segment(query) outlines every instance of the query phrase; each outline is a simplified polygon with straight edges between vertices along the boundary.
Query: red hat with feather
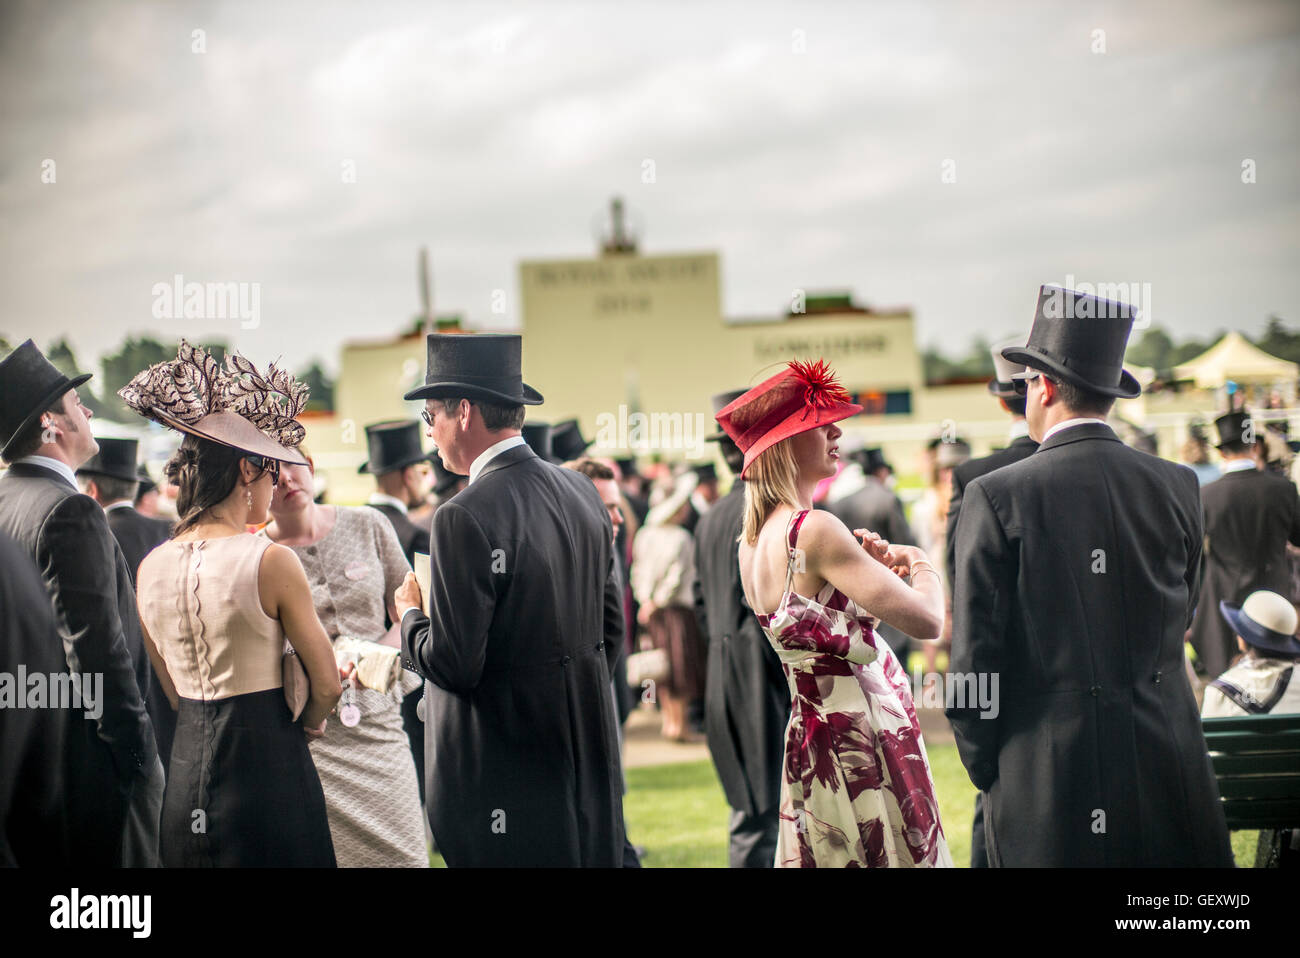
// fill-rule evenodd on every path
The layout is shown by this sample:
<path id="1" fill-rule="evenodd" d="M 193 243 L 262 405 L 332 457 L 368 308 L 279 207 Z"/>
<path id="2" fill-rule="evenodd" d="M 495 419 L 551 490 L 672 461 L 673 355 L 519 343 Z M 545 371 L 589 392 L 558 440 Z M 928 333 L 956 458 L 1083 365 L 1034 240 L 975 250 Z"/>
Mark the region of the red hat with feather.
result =
<path id="1" fill-rule="evenodd" d="M 860 413 L 863 409 L 837 381 L 833 372 L 824 360 L 813 362 L 790 361 L 784 370 L 743 394 L 720 410 L 715 417 L 722 428 L 744 454 L 743 478 L 752 463 L 762 452 L 786 438 L 839 421 Z"/>

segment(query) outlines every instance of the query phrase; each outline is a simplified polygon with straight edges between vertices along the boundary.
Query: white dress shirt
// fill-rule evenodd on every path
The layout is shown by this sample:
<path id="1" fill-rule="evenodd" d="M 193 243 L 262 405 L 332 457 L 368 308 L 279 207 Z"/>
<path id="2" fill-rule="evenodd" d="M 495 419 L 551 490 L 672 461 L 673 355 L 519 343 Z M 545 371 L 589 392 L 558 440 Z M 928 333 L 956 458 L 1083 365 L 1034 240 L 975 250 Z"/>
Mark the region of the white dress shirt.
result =
<path id="1" fill-rule="evenodd" d="M 1010 429 L 1009 436 L 1010 441 L 1014 442 L 1017 438 L 1029 436 L 1029 426 L 1026 420 L 1020 419 L 1013 422 Z"/>
<path id="2" fill-rule="evenodd" d="M 15 461 L 44 467 L 54 471 L 64 478 L 75 489 L 79 489 L 73 469 L 68 465 L 60 460 L 39 455 L 29 455 Z"/>
<path id="3" fill-rule="evenodd" d="M 1254 471 L 1256 468 L 1256 464 L 1253 458 L 1229 460 L 1223 463 L 1221 467 L 1221 473 L 1226 474 L 1226 473 L 1242 471 Z"/>
<path id="4" fill-rule="evenodd" d="M 1103 425 L 1108 425 L 1104 419 L 1092 417 L 1080 417 L 1066 420 L 1058 423 L 1049 429 L 1043 437 L 1042 442 L 1046 442 L 1052 435 L 1065 429 L 1075 426 L 1090 423 L 1099 423 Z"/>
<path id="5" fill-rule="evenodd" d="M 380 505 L 390 506 L 398 510 L 402 515 L 408 515 L 408 508 L 405 502 L 392 496 L 379 492 L 372 493 L 367 501 L 369 505 L 375 506 Z"/>
<path id="6" fill-rule="evenodd" d="M 122 499 L 113 502 L 103 507 L 106 514 L 107 513 L 114 510 L 125 508 L 133 508 L 133 501 L 129 499 Z"/>
<path id="7" fill-rule="evenodd" d="M 468 484 L 472 484 L 487 464 L 502 453 L 517 446 L 526 444 L 522 435 L 515 435 L 499 441 L 486 449 L 475 459 L 471 465 L 468 478 Z"/>

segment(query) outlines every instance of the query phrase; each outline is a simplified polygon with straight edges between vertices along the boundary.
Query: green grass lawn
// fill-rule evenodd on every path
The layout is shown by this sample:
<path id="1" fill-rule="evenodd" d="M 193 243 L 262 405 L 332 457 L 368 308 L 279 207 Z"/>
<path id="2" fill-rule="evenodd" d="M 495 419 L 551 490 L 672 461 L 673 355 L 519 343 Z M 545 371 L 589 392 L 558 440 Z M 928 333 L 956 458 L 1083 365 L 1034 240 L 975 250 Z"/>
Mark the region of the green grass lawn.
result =
<path id="1" fill-rule="evenodd" d="M 628 792 L 623 803 L 628 835 L 635 845 L 646 848 L 644 867 L 726 867 L 729 809 L 712 764 L 706 761 L 628 769 Z M 955 744 L 927 746 L 945 834 L 954 863 L 959 867 L 969 866 L 971 827 L 975 792 L 961 764 Z M 1257 832 L 1232 832 L 1233 852 L 1239 867 L 1251 867 L 1254 861 Z M 440 856 L 431 856 L 435 868 L 444 866 Z"/>

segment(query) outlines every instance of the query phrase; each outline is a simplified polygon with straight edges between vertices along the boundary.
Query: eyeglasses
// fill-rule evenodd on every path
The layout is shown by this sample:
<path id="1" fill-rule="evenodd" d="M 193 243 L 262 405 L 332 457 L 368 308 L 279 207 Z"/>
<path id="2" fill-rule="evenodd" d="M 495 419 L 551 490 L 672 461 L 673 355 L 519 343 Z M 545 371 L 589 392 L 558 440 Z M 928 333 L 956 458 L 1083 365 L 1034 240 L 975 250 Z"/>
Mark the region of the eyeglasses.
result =
<path id="1" fill-rule="evenodd" d="M 425 423 L 431 428 L 433 425 L 433 416 L 431 416 L 427 408 L 421 409 L 420 414 Z"/>
<path id="2" fill-rule="evenodd" d="M 270 473 L 273 487 L 278 485 L 281 465 L 280 461 L 257 455 L 249 455 L 244 457 L 257 468 L 261 469 Z"/>
<path id="3" fill-rule="evenodd" d="M 1012 380 L 1014 389 L 1017 394 L 1022 397 L 1027 395 L 1029 384 L 1037 379 L 1044 378 L 1041 372 L 1031 376 L 1020 378 L 1016 378 Z"/>

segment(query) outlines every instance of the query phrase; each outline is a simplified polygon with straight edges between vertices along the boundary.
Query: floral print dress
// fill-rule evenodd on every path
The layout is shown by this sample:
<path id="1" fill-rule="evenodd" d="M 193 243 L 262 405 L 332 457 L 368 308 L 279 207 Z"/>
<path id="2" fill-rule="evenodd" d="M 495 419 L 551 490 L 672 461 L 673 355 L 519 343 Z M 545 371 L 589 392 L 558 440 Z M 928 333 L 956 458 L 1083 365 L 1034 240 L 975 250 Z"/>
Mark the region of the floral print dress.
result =
<path id="1" fill-rule="evenodd" d="M 874 633 L 875 621 L 828 582 L 813 599 L 792 592 L 795 543 L 807 510 L 795 514 L 788 537 L 789 554 L 785 592 L 777 611 L 757 617 L 781 662 L 791 689 L 792 713 L 787 727 L 776 867 L 951 867 L 953 863 L 944 838 L 930 770 L 905 673 L 887 644 Z"/>

